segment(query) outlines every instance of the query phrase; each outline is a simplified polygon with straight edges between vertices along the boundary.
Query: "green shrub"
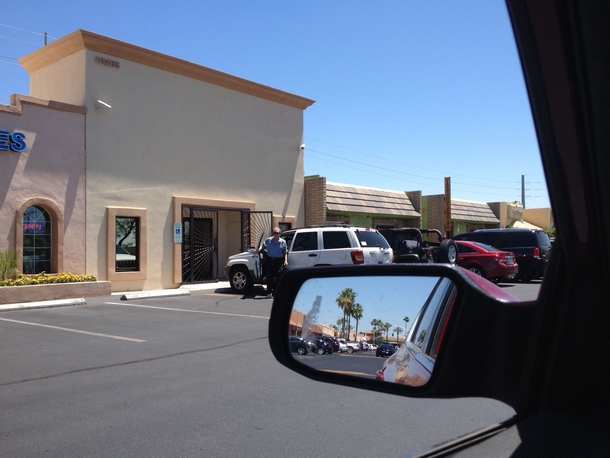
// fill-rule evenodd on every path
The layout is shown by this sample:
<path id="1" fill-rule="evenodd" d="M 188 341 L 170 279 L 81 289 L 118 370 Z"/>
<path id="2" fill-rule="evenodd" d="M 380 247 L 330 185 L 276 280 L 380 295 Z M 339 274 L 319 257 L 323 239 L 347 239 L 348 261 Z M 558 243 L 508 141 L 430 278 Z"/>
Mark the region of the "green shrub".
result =
<path id="1" fill-rule="evenodd" d="M 10 249 L 0 251 L 0 281 L 16 279 L 19 274 L 17 267 L 17 259 L 14 250 Z"/>

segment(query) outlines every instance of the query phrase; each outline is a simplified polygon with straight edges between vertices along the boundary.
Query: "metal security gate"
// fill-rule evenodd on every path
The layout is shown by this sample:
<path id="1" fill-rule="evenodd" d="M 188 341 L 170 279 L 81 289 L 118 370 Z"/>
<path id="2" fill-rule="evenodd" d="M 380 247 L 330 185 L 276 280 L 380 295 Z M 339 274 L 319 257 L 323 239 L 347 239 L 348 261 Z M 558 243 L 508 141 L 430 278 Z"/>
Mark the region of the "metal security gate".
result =
<path id="1" fill-rule="evenodd" d="M 217 210 L 194 207 L 183 206 L 182 211 L 183 238 L 182 249 L 182 282 L 187 283 L 193 283 L 217 280 L 218 262 L 218 214 Z"/>
<path id="2" fill-rule="evenodd" d="M 248 246 L 258 248 L 257 244 L 261 238 L 271 236 L 272 228 L 272 211 L 242 211 L 242 251 L 245 251 Z"/>

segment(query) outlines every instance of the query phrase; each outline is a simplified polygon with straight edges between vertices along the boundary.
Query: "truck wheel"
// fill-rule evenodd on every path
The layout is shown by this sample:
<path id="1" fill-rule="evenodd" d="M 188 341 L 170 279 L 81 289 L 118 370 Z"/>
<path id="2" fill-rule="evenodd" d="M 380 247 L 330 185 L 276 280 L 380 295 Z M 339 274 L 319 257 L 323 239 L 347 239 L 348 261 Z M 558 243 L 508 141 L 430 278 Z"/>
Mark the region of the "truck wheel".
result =
<path id="1" fill-rule="evenodd" d="M 230 279 L 230 285 L 232 290 L 237 293 L 241 293 L 245 294 L 251 291 L 253 287 L 253 281 L 249 271 L 245 266 L 237 266 L 231 270 Z"/>
<path id="2" fill-rule="evenodd" d="M 458 256 L 458 251 L 457 244 L 451 239 L 445 239 L 440 243 L 438 256 L 439 258 L 438 262 L 443 263 L 456 264 Z"/>

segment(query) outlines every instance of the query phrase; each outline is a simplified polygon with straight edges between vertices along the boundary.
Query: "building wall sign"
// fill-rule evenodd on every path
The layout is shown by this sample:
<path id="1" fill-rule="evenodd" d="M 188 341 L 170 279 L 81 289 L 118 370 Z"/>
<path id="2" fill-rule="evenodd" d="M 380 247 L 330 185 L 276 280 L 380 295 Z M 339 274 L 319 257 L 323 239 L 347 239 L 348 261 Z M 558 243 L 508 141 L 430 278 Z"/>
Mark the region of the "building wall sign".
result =
<path id="1" fill-rule="evenodd" d="M 105 58 L 97 56 L 94 56 L 94 61 L 98 64 L 106 66 L 113 67 L 119 69 L 120 67 L 120 62 Z"/>
<path id="2" fill-rule="evenodd" d="M 25 138 L 25 134 L 19 132 L 15 132 L 11 133 L 7 131 L 0 130 L 0 151 L 10 151 L 21 152 L 25 150 L 26 146 Z"/>
<path id="3" fill-rule="evenodd" d="M 509 204 L 508 207 L 508 217 L 513 219 L 517 219 L 521 220 L 523 217 L 523 208 L 520 206 L 513 205 Z"/>

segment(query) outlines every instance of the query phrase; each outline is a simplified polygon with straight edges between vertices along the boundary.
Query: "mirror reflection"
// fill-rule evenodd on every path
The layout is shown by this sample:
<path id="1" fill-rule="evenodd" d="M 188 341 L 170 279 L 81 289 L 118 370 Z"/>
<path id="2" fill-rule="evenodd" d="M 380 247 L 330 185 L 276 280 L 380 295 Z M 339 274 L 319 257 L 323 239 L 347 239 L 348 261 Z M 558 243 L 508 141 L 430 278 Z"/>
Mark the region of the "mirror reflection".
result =
<path id="1" fill-rule="evenodd" d="M 321 371 L 330 371 L 357 377 L 363 377 L 413 386 L 421 386 L 429 380 L 445 329 L 446 322 L 457 294 L 457 289 L 451 280 L 443 277 L 365 276 L 322 278 L 310 279 L 303 284 L 294 301 L 289 330 L 289 345 L 294 357 L 304 364 Z"/>

